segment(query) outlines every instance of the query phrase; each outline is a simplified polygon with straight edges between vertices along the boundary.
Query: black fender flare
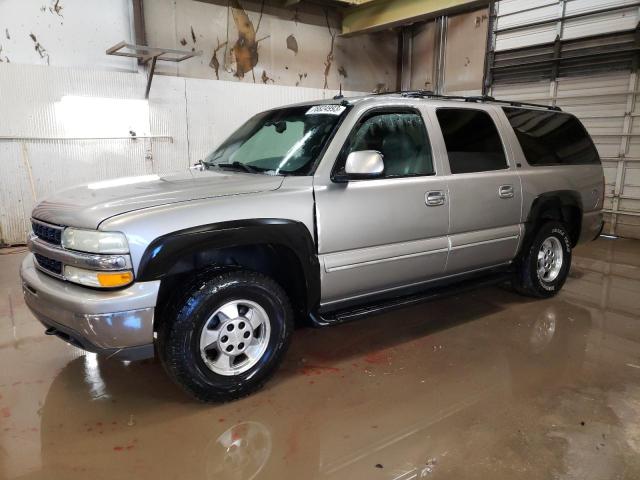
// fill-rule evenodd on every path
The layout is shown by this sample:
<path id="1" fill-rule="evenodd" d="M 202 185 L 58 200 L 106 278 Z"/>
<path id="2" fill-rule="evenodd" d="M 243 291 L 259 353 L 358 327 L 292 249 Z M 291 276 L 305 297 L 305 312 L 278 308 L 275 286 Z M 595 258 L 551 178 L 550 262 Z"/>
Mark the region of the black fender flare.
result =
<path id="1" fill-rule="evenodd" d="M 570 207 L 577 208 L 580 213 L 580 218 L 582 217 L 583 209 L 582 201 L 578 192 L 571 190 L 558 190 L 544 193 L 535 198 L 531 205 L 525 224 L 525 240 L 524 244 L 535 235 L 536 228 L 544 212 L 552 209 L 562 213 L 564 207 Z M 556 220 L 564 220 L 562 217 Z"/>
<path id="2" fill-rule="evenodd" d="M 301 222 L 287 219 L 271 218 L 260 218 L 229 221 L 209 224 L 172 232 L 157 238 L 148 245 L 141 259 L 136 277 L 137 281 L 161 280 L 180 268 L 180 263 L 192 261 L 201 254 L 227 248 L 250 246 L 273 246 L 284 247 L 293 252 L 300 265 L 304 278 L 307 295 L 304 303 L 309 311 L 319 305 L 320 295 L 320 267 L 315 243 L 307 227 Z"/>

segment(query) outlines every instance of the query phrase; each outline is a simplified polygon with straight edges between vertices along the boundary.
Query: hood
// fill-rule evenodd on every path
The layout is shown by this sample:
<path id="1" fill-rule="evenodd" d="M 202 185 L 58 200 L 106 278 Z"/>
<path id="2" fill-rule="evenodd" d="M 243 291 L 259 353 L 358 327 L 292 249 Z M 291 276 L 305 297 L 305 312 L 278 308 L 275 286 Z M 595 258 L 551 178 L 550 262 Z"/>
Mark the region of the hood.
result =
<path id="1" fill-rule="evenodd" d="M 149 175 L 122 178 L 86 184 L 61 191 L 39 203 L 34 209 L 32 214 L 33 218 L 55 224 L 83 228 L 94 229 L 107 218 L 124 213 L 157 206 L 200 199 L 268 191 L 274 190 L 280 187 L 284 177 L 228 171 L 193 170 L 161 176 Z"/>

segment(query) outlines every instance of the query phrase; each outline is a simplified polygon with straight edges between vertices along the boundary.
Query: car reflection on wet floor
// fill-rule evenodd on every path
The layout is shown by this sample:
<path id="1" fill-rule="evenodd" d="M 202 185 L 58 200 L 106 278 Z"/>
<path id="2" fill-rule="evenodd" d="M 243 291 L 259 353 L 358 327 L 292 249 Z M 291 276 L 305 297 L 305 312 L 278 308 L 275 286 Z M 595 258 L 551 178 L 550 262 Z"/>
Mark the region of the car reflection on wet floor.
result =
<path id="1" fill-rule="evenodd" d="M 555 299 L 540 301 L 524 298 L 500 288 L 488 288 L 335 327 L 322 329 L 299 328 L 282 368 L 263 391 L 242 400 L 218 406 L 195 403 L 168 380 L 158 363 L 151 361 L 126 363 L 98 358 L 46 337 L 21 302 L 16 270 L 20 255 L 3 256 L 0 283 L 10 293 L 1 305 L 0 362 L 11 367 L 0 374 L 0 436 L 2 444 L 0 468 L 3 478 L 200 478 L 204 479 L 297 478 L 599 478 L 637 478 L 640 474 L 640 328 L 640 242 L 600 240 L 576 251 L 571 277 L 562 293 Z"/>

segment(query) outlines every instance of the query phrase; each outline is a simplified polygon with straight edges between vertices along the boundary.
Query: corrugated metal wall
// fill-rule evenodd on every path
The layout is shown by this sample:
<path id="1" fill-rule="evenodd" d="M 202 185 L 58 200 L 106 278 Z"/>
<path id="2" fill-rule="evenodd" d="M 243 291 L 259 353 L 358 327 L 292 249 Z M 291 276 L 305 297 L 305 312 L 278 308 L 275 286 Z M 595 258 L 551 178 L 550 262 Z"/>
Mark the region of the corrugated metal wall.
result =
<path id="1" fill-rule="evenodd" d="M 265 109 L 294 102 L 325 98 L 336 94 L 329 90 L 159 76 L 154 79 L 148 103 L 143 100 L 145 77 L 141 74 L 9 64 L 0 64 L 0 161 L 3 173 L 0 177 L 0 244 L 24 243 L 29 227 L 29 216 L 35 202 L 55 191 L 80 183 L 136 174 L 159 173 L 186 168 L 205 155 L 251 115 Z"/>
<path id="2" fill-rule="evenodd" d="M 640 3 L 627 0 L 502 0 L 495 4 L 495 20 L 489 57 L 488 94 L 501 98 L 557 105 L 579 117 L 591 134 L 603 161 L 606 183 L 605 211 L 607 220 L 606 233 L 640 239 L 640 112 L 637 68 L 640 51 L 639 37 L 636 29 L 640 18 Z"/>

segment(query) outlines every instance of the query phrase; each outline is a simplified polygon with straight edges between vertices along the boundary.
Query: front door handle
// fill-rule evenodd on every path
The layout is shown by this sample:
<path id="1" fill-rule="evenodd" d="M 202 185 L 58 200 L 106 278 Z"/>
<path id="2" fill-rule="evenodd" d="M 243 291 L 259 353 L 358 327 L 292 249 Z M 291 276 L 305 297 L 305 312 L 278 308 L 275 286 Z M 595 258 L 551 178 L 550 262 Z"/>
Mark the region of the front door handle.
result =
<path id="1" fill-rule="evenodd" d="M 498 190 L 498 194 L 500 198 L 504 198 L 505 199 L 514 197 L 514 189 L 512 185 L 501 185 Z"/>
<path id="2" fill-rule="evenodd" d="M 445 193 L 442 191 L 430 191 L 425 194 L 425 202 L 427 206 L 439 206 L 445 204 Z"/>

